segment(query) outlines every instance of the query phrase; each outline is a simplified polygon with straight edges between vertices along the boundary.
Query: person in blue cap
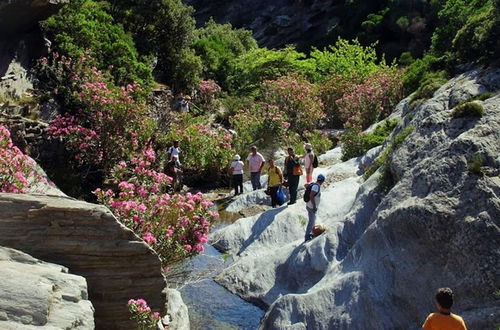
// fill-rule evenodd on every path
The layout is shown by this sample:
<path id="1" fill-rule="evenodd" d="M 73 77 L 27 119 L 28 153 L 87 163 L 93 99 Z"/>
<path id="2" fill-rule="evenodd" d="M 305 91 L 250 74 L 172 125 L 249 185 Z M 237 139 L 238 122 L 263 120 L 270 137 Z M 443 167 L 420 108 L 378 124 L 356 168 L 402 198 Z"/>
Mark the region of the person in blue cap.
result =
<path id="1" fill-rule="evenodd" d="M 305 243 L 313 238 L 313 234 L 312 231 L 315 224 L 316 219 L 316 215 L 320 201 L 321 195 L 320 187 L 326 178 L 323 174 L 318 174 L 316 182 L 310 184 L 310 186 L 306 188 L 305 194 L 309 194 L 308 198 L 306 196 L 305 200 L 309 199 L 308 200 L 306 205 L 306 209 L 308 213 L 308 218 L 309 220 L 306 228 L 305 237 Z"/>

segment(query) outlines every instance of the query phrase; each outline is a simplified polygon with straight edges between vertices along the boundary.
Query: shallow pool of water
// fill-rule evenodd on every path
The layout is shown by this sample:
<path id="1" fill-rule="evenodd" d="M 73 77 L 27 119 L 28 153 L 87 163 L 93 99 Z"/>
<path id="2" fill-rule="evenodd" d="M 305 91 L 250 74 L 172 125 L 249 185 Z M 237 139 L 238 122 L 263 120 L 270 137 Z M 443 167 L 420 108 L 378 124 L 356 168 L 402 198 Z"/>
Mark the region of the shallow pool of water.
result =
<path id="1" fill-rule="evenodd" d="M 190 282 L 180 290 L 184 301 L 188 307 L 190 316 L 191 330 L 206 329 L 210 330 L 237 329 L 253 330 L 258 328 L 260 319 L 264 316 L 264 311 L 252 304 L 245 301 L 224 288 L 210 278 L 229 265 L 224 260 L 223 255 L 211 246 L 207 244 L 204 252 L 188 261 L 185 265 L 190 272 Z M 211 272 L 207 279 L 207 272 Z"/>

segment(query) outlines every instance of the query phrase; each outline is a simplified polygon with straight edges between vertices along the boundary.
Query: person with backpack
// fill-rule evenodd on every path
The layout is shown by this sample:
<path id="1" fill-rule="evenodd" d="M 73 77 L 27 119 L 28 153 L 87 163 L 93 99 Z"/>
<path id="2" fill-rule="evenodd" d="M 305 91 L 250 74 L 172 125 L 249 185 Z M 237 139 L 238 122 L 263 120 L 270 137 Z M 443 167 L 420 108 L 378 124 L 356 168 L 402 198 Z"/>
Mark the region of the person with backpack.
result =
<path id="1" fill-rule="evenodd" d="M 312 181 L 313 173 L 314 168 L 318 167 L 318 161 L 317 157 L 312 150 L 312 146 L 310 143 L 306 143 L 304 146 L 306 153 L 303 157 L 304 159 L 304 165 L 306 173 L 306 183 L 310 183 Z"/>
<path id="2" fill-rule="evenodd" d="M 308 223 L 306 228 L 305 237 L 305 243 L 313 238 L 313 228 L 315 224 L 317 211 L 320 201 L 321 193 L 320 188 L 322 184 L 325 180 L 325 176 L 323 174 L 319 174 L 315 183 L 306 184 L 306 189 L 304 193 L 304 200 L 307 204 L 306 203 L 306 208 L 308 215 Z"/>
<path id="3" fill-rule="evenodd" d="M 279 205 L 277 195 L 283 181 L 283 177 L 281 169 L 275 165 L 273 159 L 269 159 L 269 166 L 267 171 L 268 177 L 268 189 L 271 199 L 271 206 L 274 208 Z"/>
<path id="4" fill-rule="evenodd" d="M 179 142 L 178 140 L 174 140 L 172 146 L 170 146 L 167 152 L 167 157 L 168 161 L 172 161 L 173 157 L 176 156 L 178 161 L 179 159 L 179 155 L 181 151 L 179 147 Z"/>
<path id="5" fill-rule="evenodd" d="M 285 159 L 284 166 L 284 174 L 286 177 L 289 190 L 290 198 L 288 205 L 296 204 L 297 191 L 300 178 L 302 174 L 302 169 L 299 161 L 299 157 L 295 155 L 293 147 L 288 147 L 287 152 L 288 150 L 288 155 Z"/>

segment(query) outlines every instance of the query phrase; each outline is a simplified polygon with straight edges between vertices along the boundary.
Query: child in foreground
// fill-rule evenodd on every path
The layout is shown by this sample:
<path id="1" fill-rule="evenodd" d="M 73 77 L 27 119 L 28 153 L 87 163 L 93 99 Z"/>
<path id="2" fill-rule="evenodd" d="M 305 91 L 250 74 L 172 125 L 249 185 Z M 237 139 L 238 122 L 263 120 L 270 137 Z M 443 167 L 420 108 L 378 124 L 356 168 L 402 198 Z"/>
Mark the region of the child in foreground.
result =
<path id="1" fill-rule="evenodd" d="M 436 306 L 439 312 L 440 313 L 432 313 L 428 316 L 423 325 L 421 329 L 428 330 L 467 330 L 466 326 L 463 319 L 459 316 L 455 314 L 451 313 L 451 308 L 453 304 L 453 291 L 449 288 L 439 288 L 437 291 L 435 296 L 436 300 Z"/>

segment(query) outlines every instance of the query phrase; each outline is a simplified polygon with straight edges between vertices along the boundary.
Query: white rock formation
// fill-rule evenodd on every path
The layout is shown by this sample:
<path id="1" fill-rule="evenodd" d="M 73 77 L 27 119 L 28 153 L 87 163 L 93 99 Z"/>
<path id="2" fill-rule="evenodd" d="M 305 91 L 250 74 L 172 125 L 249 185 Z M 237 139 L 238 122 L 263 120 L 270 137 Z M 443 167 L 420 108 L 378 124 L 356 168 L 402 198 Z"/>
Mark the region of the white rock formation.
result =
<path id="1" fill-rule="evenodd" d="M 94 329 L 93 307 L 88 298 L 86 280 L 82 277 L 70 274 L 66 267 L 40 261 L 22 252 L 12 249 L 0 247 L 0 329 L 8 330 L 13 329 L 38 329 L 43 330 L 68 329 L 77 329 L 81 330 Z"/>
<path id="2" fill-rule="evenodd" d="M 262 329 L 419 329 L 428 313 L 434 311 L 433 295 L 436 288 L 449 285 L 456 293 L 454 311 L 463 316 L 470 329 L 491 329 L 500 323 L 500 301 L 495 293 L 500 286 L 499 264 L 500 260 L 500 98 L 498 94 L 481 103 L 485 110 L 483 118 L 453 118 L 451 114 L 454 106 L 483 91 L 497 91 L 500 87 L 500 70 L 484 72 L 478 70 L 466 73 L 450 81 L 436 92 L 433 98 L 412 110 L 405 99 L 396 107 L 403 117 L 392 137 L 406 126 L 413 125 L 415 129 L 389 158 L 388 165 L 395 184 L 387 194 L 379 189 L 380 170 L 365 181 L 357 175 L 380 153 L 380 148 L 370 151 L 369 155 L 320 170 L 336 181 L 323 188 L 317 222 L 328 225 L 327 231 L 310 242 L 303 243 L 304 227 L 307 216 L 303 202 L 265 212 L 259 215 L 242 219 L 212 235 L 212 240 L 217 248 L 233 255 L 235 261 L 216 280 L 245 299 L 269 308 L 261 324 Z M 477 153 L 482 156 L 482 175 L 470 170 L 468 164 Z"/>

